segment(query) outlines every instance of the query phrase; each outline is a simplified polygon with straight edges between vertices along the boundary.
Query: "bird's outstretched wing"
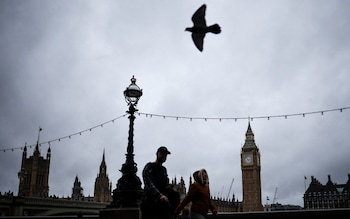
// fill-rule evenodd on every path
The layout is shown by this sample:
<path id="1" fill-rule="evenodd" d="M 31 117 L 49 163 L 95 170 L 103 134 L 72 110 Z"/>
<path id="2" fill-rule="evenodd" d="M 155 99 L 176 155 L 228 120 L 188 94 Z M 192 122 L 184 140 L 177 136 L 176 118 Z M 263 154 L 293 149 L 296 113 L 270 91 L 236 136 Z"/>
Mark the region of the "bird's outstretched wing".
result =
<path id="1" fill-rule="evenodd" d="M 204 3 L 198 10 L 197 8 L 197 11 L 193 14 L 192 19 L 194 26 L 203 26 L 201 27 L 205 26 L 206 28 L 206 22 L 205 18 L 206 6 Z"/>
<path id="2" fill-rule="evenodd" d="M 204 41 L 205 33 L 192 33 L 192 38 L 195 45 L 200 51 L 203 51 L 203 45 Z"/>

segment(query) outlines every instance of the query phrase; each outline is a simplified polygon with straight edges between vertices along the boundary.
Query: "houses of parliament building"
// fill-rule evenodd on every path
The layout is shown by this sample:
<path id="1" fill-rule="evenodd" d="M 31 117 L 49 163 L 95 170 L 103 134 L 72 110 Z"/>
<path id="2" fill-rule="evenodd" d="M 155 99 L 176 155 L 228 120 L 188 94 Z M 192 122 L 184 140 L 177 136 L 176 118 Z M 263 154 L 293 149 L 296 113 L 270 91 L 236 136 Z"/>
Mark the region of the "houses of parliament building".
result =
<path id="1" fill-rule="evenodd" d="M 261 191 L 261 169 L 260 150 L 256 145 L 253 131 L 249 122 L 245 137 L 245 142 L 241 149 L 241 162 L 243 198 L 241 202 L 233 195 L 232 199 L 224 199 L 217 197 L 212 197 L 213 202 L 217 205 L 219 212 L 240 212 L 263 211 Z M 40 154 L 39 145 L 37 142 L 33 155 L 27 158 L 27 146 L 24 147 L 22 157 L 21 168 L 18 174 L 19 180 L 19 185 L 18 196 L 49 198 L 49 176 L 51 152 L 50 146 L 48 149 L 46 159 Z M 332 182 L 330 176 L 326 185 L 322 185 L 317 179 L 313 177 L 308 189 L 304 193 L 304 209 L 311 209 L 336 208 L 350 208 L 350 173 L 349 178 L 345 184 L 337 184 Z M 105 152 L 103 151 L 102 159 L 98 173 L 94 185 L 94 197 L 84 197 L 82 187 L 77 175 L 73 184 L 71 200 L 81 201 L 112 202 L 112 185 L 107 174 L 107 166 L 105 160 Z M 182 176 L 179 183 L 176 178 L 171 182 L 174 189 L 179 192 L 182 199 L 186 193 L 185 183 Z M 191 176 L 188 184 L 192 183 Z"/>
<path id="2" fill-rule="evenodd" d="M 24 147 L 22 157 L 21 169 L 18 174 L 19 180 L 19 189 L 18 196 L 47 198 L 49 195 L 49 172 L 50 166 L 51 148 L 48 149 L 46 159 L 41 156 L 38 143 L 37 142 L 33 155 L 27 158 L 27 146 Z M 107 167 L 105 161 L 105 153 L 103 152 L 102 160 L 100 166 L 100 170 L 96 177 L 94 189 L 94 195 L 93 199 L 84 197 L 82 191 L 81 183 L 76 175 L 72 190 L 72 200 L 81 201 L 85 200 L 99 202 L 110 202 L 112 199 L 111 192 L 112 194 L 112 186 L 107 174 Z"/>

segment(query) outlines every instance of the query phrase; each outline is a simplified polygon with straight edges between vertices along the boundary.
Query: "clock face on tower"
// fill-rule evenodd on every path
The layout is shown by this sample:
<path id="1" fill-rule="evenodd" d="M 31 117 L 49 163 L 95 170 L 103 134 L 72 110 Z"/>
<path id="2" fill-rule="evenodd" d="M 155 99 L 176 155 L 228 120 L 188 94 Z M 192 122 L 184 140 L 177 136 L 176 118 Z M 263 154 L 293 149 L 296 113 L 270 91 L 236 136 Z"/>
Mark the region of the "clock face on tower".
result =
<path id="1" fill-rule="evenodd" d="M 247 165 L 252 164 L 253 158 L 252 160 L 252 155 L 248 154 L 250 155 L 244 155 L 244 161 L 243 159 L 244 164 L 246 164 Z"/>

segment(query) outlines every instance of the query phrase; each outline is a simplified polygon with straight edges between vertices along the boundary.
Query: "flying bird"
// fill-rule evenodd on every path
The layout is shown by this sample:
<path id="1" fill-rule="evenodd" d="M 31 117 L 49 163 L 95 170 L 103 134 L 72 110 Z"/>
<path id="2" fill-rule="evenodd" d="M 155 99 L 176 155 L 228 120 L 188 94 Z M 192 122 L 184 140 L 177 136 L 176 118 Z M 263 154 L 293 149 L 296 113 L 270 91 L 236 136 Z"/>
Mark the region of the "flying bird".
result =
<path id="1" fill-rule="evenodd" d="M 187 31 L 192 32 L 192 38 L 194 43 L 198 49 L 202 52 L 203 50 L 203 44 L 206 33 L 210 32 L 215 34 L 219 34 L 221 31 L 220 25 L 216 24 L 209 26 L 206 25 L 205 15 L 206 9 L 206 5 L 204 4 L 193 14 L 192 19 L 193 23 L 193 27 L 189 27 L 184 30 Z"/>

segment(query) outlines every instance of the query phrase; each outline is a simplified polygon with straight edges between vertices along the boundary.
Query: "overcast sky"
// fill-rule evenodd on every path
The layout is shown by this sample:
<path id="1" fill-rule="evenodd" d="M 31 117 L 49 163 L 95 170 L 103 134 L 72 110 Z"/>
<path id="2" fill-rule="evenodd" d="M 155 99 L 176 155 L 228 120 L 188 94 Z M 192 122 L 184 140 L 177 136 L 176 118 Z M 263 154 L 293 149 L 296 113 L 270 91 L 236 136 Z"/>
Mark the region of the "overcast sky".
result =
<path id="1" fill-rule="evenodd" d="M 129 123 L 127 115 L 102 126 L 98 125 L 124 115 L 128 107 L 122 94 L 133 75 L 144 92 L 137 107 L 142 114 L 136 115 L 134 136 L 135 156 L 139 178 L 145 163 L 155 160 L 156 149 L 163 144 L 172 152 L 165 164 L 170 179 L 184 177 L 187 188 L 190 175 L 201 167 L 208 170 L 212 196 L 232 197 L 233 192 L 238 200 L 242 200 L 242 179 L 240 155 L 248 125 L 248 116 L 261 154 L 262 203 L 269 195 L 271 201 L 277 187 L 277 203 L 303 205 L 304 175 L 307 187 L 312 175 L 325 185 L 329 173 L 334 183 L 345 184 L 350 170 L 349 153 L 350 109 L 325 111 L 350 107 L 350 1 L 322 0 L 290 1 L 282 0 L 251 1 L 241 0 L 190 1 L 186 0 L 166 1 L 159 0 L 139 1 L 33 1 L 1 0 L 0 5 L 0 150 L 0 192 L 11 190 L 17 195 L 19 182 L 17 174 L 20 169 L 23 146 L 36 144 L 39 126 L 44 130 L 40 133 L 41 153 L 45 158 L 49 146 L 46 142 L 50 141 L 52 154 L 49 181 L 49 195 L 71 196 L 75 175 L 81 182 L 85 196 L 92 195 L 104 149 L 106 153 L 107 172 L 115 190 L 117 181 L 121 176 L 119 170 L 125 161 Z M 192 26 L 191 16 L 203 3 L 207 4 L 206 18 L 208 24 L 218 23 L 223 31 L 220 35 L 206 34 L 203 53 L 197 50 L 186 27 Z M 97 127 L 80 135 L 72 135 L 96 126 Z M 307 115 L 274 117 L 302 113 Z M 33 154 L 34 148 L 28 148 L 28 156 Z M 158 114 L 166 117 L 148 116 L 144 114 Z M 57 140 L 71 134 L 71 138 Z M 234 178 L 231 192 L 229 186 Z"/>

